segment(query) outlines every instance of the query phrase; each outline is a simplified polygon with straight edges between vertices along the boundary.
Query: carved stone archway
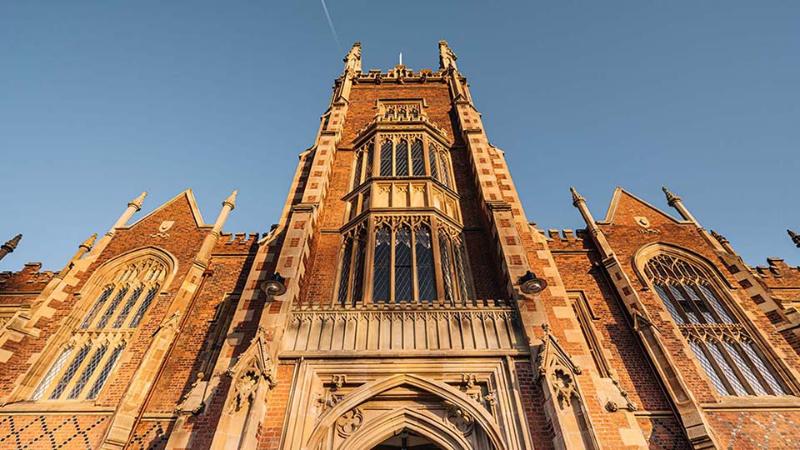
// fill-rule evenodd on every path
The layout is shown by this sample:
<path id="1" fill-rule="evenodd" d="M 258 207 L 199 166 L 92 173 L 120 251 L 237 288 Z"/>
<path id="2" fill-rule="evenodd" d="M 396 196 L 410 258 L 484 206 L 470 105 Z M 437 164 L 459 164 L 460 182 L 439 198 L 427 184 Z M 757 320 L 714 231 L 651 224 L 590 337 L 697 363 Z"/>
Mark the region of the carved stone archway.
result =
<path id="1" fill-rule="evenodd" d="M 346 440 L 340 450 L 357 450 L 370 449 L 392 436 L 398 434 L 404 430 L 408 430 L 426 438 L 444 450 L 466 450 L 472 448 L 471 444 L 459 433 L 447 428 L 437 417 L 426 413 L 403 408 L 395 411 L 391 411 L 377 418 L 360 429 Z"/>
<path id="2" fill-rule="evenodd" d="M 484 449 L 485 445 L 476 448 L 465 436 L 477 429 L 486 438 L 487 450 L 503 450 L 507 448 L 495 420 L 488 411 L 464 393 L 449 385 L 412 374 L 398 374 L 367 383 L 349 394 L 321 416 L 310 435 L 305 449 L 331 448 L 334 430 L 347 439 L 337 447 L 342 450 L 366 449 L 381 442 L 393 434 L 406 428 L 427 438 L 446 449 L 461 450 Z M 448 412 L 445 419 L 429 412 L 402 408 L 365 421 L 358 406 L 397 387 L 410 387 L 434 396 L 439 399 Z"/>

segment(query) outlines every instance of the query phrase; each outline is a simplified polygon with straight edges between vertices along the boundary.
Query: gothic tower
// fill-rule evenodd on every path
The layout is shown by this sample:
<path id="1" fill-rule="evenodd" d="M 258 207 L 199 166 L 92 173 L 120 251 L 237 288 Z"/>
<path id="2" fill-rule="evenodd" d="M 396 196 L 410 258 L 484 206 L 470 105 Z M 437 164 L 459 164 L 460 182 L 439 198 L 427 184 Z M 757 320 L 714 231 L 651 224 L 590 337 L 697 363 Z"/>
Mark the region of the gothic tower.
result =
<path id="1" fill-rule="evenodd" d="M 87 238 L 61 270 L 50 272 L 31 262 L 21 272 L 0 272 L 0 448 L 387 450 L 476 450 L 697 448 L 798 448 L 795 426 L 800 422 L 800 269 L 770 257 L 768 267 L 748 267 L 725 237 L 702 226 L 680 197 L 663 188 L 676 217 L 617 187 L 605 218 L 596 221 L 583 197 L 573 188 L 572 201 L 586 229 L 543 232 L 527 220 L 502 150 L 490 144 L 454 51 L 443 41 L 439 43 L 439 70 L 413 70 L 401 64 L 388 71 L 363 71 L 359 43 L 348 52 L 312 147 L 302 152 L 280 219 L 266 235 L 223 232 L 226 221 L 235 208 L 237 191 L 226 197 L 213 223 L 204 222 L 190 189 L 129 224 L 143 206 L 145 192 L 130 202 L 105 235 Z M 4 245 L 0 257 L 12 258 L 17 238 Z"/>

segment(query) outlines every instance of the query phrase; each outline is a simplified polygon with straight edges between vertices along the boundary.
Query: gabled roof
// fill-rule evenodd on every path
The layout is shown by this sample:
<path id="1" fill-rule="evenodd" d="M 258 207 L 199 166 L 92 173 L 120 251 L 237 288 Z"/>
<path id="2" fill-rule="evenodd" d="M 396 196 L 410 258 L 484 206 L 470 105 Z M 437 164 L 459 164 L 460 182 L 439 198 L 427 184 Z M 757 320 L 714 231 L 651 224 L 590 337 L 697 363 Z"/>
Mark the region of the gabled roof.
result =
<path id="1" fill-rule="evenodd" d="M 203 219 L 200 211 L 197 205 L 195 197 L 191 189 L 186 189 L 160 206 L 134 222 L 123 228 L 131 228 L 147 219 L 162 210 L 175 203 L 176 202 L 183 201 L 187 202 L 193 218 L 197 227 L 200 228 L 212 227 L 206 224 Z"/>
<path id="2" fill-rule="evenodd" d="M 640 205 L 644 208 L 652 211 L 668 221 L 678 224 L 688 222 L 678 220 L 660 209 L 620 187 L 616 187 L 615 189 L 605 217 L 602 221 L 598 221 L 597 223 L 604 224 L 610 224 L 614 222 L 619 205 L 628 201 L 636 203 Z"/>

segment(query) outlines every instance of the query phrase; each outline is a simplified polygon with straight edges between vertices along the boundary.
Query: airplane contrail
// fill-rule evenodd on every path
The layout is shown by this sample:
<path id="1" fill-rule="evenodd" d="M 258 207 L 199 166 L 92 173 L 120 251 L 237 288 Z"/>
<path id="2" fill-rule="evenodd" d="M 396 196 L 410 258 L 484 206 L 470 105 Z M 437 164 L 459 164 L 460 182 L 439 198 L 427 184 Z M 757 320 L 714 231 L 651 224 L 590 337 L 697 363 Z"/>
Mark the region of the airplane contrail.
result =
<path id="1" fill-rule="evenodd" d="M 321 0 L 322 7 L 328 23 L 331 32 L 334 38 L 338 48 L 341 52 L 341 46 L 339 38 L 333 23 L 326 4 L 325 0 Z"/>

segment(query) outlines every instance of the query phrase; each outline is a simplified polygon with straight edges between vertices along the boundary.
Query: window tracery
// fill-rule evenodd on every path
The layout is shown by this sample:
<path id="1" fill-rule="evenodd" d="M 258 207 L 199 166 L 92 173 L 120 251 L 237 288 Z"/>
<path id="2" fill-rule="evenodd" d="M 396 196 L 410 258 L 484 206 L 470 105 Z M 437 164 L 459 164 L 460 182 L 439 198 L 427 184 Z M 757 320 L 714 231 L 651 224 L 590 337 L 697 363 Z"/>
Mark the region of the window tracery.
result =
<path id="1" fill-rule="evenodd" d="M 344 234 L 337 292 L 338 301 L 343 304 L 356 304 L 364 299 L 367 287 L 371 288 L 370 301 L 380 303 L 430 302 L 438 299 L 453 304 L 474 299 L 474 293 L 463 238 L 459 230 L 452 226 L 426 215 L 413 216 L 379 216 L 374 218 L 371 232 L 367 234 L 366 221 Z M 366 254 L 371 249 L 371 265 L 366 264 Z M 371 282 L 368 286 L 363 283 L 368 276 Z"/>
<path id="2" fill-rule="evenodd" d="M 373 140 L 369 140 L 356 149 L 352 184 L 353 188 L 359 186 L 373 176 L 388 177 L 430 177 L 447 187 L 453 189 L 450 158 L 447 151 L 442 146 L 431 139 L 423 138 L 423 134 L 415 133 L 396 133 L 394 134 L 382 134 L 376 158 L 373 154 L 375 145 Z"/>
<path id="3" fill-rule="evenodd" d="M 39 382 L 31 396 L 31 400 L 92 400 L 96 398 L 109 378 L 127 344 L 164 283 L 168 273 L 168 267 L 163 261 L 152 256 L 146 256 L 134 260 L 110 272 L 104 281 L 97 283 L 101 288 L 96 290 L 94 301 L 73 333 L 69 341 L 55 359 Z"/>
<path id="4" fill-rule="evenodd" d="M 747 330 L 725 304 L 720 290 L 713 281 L 714 276 L 703 268 L 686 260 L 670 254 L 660 254 L 647 261 L 644 272 L 669 313 L 689 343 L 690 347 L 718 393 L 724 396 L 767 396 L 788 395 L 789 391 Z"/>

